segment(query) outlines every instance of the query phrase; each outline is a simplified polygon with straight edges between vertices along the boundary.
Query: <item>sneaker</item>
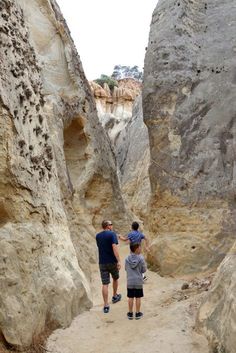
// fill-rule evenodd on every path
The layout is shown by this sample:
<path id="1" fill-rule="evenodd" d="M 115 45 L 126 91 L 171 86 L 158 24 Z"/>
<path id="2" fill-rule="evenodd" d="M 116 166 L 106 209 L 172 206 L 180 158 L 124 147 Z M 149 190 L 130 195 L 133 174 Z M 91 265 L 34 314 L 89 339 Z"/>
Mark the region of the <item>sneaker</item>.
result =
<path id="1" fill-rule="evenodd" d="M 128 312 L 127 314 L 127 318 L 130 320 L 134 319 L 133 318 L 133 312 Z"/>
<path id="2" fill-rule="evenodd" d="M 143 317 L 143 313 L 141 312 L 136 312 L 135 317 L 136 320 L 141 319 Z"/>
<path id="3" fill-rule="evenodd" d="M 121 294 L 115 294 L 117 295 L 112 297 L 112 302 L 113 304 L 116 303 L 121 300 Z"/>
<path id="4" fill-rule="evenodd" d="M 104 313 L 108 313 L 110 308 L 108 307 L 110 306 L 104 306 L 103 311 Z"/>

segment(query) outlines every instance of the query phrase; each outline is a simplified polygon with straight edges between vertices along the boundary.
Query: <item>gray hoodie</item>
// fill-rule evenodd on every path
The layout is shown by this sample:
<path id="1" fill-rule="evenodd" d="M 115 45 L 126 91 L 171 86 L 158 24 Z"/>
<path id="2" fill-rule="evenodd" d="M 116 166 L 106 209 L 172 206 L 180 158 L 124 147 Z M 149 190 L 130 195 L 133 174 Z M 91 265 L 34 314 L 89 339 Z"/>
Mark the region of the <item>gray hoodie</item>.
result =
<path id="1" fill-rule="evenodd" d="M 127 288 L 132 288 L 141 289 L 143 285 L 143 278 L 142 274 L 147 270 L 146 264 L 143 256 L 142 255 L 138 255 L 134 253 L 131 253 L 125 260 L 125 269 L 127 273 Z"/>

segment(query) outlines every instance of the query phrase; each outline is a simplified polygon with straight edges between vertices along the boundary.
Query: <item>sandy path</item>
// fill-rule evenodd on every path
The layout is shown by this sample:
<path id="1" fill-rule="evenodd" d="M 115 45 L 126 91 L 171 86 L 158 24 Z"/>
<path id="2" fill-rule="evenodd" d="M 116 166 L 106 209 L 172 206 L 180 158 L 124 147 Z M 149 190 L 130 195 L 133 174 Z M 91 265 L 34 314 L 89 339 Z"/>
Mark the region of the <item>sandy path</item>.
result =
<path id="1" fill-rule="evenodd" d="M 186 292 L 181 290 L 182 280 L 163 278 L 152 272 L 148 271 L 148 280 L 144 286 L 144 296 L 142 304 L 142 310 L 145 316 L 140 320 L 128 320 L 126 317 L 127 307 L 126 290 L 125 286 L 126 280 L 124 268 L 121 270 L 120 290 L 123 296 L 121 303 L 111 304 L 109 314 L 103 314 L 102 309 L 101 287 L 99 274 L 94 264 L 93 292 L 94 305 L 91 310 L 80 315 L 74 320 L 69 328 L 57 330 L 49 337 L 47 344 L 47 348 L 50 352 L 57 353 L 151 353 L 209 353 L 207 342 L 204 337 L 195 333 L 193 329 L 194 325 L 196 310 L 200 297 L 205 294 L 195 294 L 186 299 Z M 123 260 L 128 252 L 128 247 L 123 243 L 120 250 Z"/>

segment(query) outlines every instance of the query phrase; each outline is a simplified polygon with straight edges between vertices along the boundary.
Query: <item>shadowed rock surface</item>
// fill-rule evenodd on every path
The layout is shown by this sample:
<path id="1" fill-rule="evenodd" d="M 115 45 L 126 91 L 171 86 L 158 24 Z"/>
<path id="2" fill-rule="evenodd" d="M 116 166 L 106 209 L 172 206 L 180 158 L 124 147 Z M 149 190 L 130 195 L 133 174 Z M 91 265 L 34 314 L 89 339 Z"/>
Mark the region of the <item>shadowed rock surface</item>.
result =
<path id="1" fill-rule="evenodd" d="M 235 7 L 233 1 L 188 1 L 160 0 L 153 14 L 148 47 L 145 60 L 143 98 L 144 119 L 149 131 L 151 158 L 150 177 L 152 193 L 149 223 L 153 241 L 149 262 L 164 275 L 189 274 L 216 268 L 232 245 L 235 239 L 236 224 L 235 209 L 235 119 L 236 105 L 235 94 L 236 90 L 234 61 L 235 53 L 234 39 L 235 25 Z"/>
<path id="2" fill-rule="evenodd" d="M 0 238 L 1 254 L 0 258 L 1 286 L 0 330 L 7 342 L 17 347 L 28 346 L 34 338 L 48 326 L 52 328 L 69 325 L 74 316 L 91 306 L 89 281 L 90 273 L 90 263 L 96 260 L 96 249 L 94 240 L 95 228 L 99 228 L 102 217 L 115 218 L 118 229 L 127 228 L 128 218 L 123 202 L 116 172 L 116 166 L 108 138 L 98 120 L 94 101 L 79 59 L 65 22 L 55 1 L 41 0 L 2 0 L 0 6 L 0 38 L 1 44 L 0 89 Z"/>

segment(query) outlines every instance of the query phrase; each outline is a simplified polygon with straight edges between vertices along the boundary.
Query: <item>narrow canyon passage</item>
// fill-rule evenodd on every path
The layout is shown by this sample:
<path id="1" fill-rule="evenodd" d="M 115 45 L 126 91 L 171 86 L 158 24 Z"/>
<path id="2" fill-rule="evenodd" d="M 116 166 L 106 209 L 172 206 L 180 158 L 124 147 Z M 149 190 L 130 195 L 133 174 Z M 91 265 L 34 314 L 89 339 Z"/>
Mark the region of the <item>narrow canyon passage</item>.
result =
<path id="1" fill-rule="evenodd" d="M 208 344 L 205 338 L 194 331 L 195 318 L 196 310 L 205 292 L 199 293 L 195 291 L 190 292 L 181 290 L 181 287 L 184 281 L 180 279 L 167 278 L 163 278 L 154 272 L 148 271 L 148 279 L 144 286 L 144 296 L 142 304 L 142 310 L 145 316 L 140 320 L 127 320 L 126 315 L 127 310 L 126 285 L 126 275 L 124 269 L 124 264 L 121 272 L 120 285 L 120 291 L 122 295 L 122 301 L 116 304 L 111 304 L 111 311 L 107 314 L 103 314 L 102 309 L 101 284 L 97 265 L 93 265 L 93 301 L 94 305 L 92 309 L 75 318 L 70 327 L 66 329 L 60 329 L 56 331 L 49 337 L 47 345 L 47 351 L 55 353 L 139 353 L 143 352 L 148 353 L 209 353 Z M 128 246 L 121 244 L 120 249 L 123 265 L 125 257 L 128 253 Z M 112 294 L 110 285 L 110 295 Z"/>

